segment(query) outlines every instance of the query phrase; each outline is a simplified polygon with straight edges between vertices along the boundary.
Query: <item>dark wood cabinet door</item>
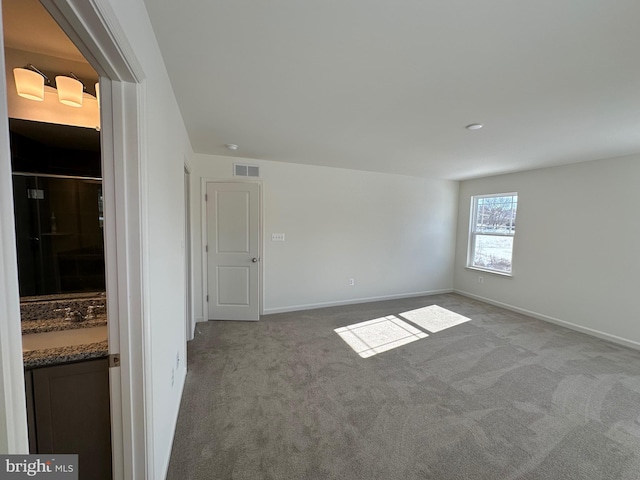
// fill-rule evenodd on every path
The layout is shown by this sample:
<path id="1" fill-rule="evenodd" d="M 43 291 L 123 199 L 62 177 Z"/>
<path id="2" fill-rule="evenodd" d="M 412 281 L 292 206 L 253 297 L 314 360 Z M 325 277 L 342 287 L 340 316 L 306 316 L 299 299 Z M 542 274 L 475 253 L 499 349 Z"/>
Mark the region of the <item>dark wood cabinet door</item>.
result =
<path id="1" fill-rule="evenodd" d="M 112 479 L 111 464 L 111 450 L 108 359 L 100 359 L 83 362 L 33 369 L 33 385 L 36 431 L 36 438 L 38 453 L 79 454 L 79 479 L 108 480 Z"/>

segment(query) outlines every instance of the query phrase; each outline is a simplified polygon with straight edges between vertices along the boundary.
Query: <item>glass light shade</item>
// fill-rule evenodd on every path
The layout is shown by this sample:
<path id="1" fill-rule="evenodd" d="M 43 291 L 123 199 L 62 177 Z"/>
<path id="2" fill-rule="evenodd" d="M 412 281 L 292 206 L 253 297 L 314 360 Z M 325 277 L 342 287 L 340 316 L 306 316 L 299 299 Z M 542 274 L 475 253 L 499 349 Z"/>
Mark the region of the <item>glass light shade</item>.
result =
<path id="1" fill-rule="evenodd" d="M 42 101 L 44 100 L 44 78 L 39 74 L 31 70 L 22 68 L 14 68 L 13 70 L 17 93 L 20 96 L 31 100 Z"/>
<path id="2" fill-rule="evenodd" d="M 83 84 L 80 82 L 70 77 L 62 76 L 56 76 L 55 78 L 59 101 L 66 105 L 74 107 L 82 107 L 83 91 Z"/>

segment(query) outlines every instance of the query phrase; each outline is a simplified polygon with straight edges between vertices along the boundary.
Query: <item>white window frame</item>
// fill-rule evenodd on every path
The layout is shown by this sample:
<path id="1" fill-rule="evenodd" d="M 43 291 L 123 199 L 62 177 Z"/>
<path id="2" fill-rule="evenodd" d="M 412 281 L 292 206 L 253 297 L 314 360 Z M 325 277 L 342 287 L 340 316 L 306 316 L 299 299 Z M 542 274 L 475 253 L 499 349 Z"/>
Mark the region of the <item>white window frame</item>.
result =
<path id="1" fill-rule="evenodd" d="M 477 224 L 478 204 L 479 200 L 484 198 L 515 197 L 517 202 L 518 196 L 518 192 L 510 192 L 506 193 L 471 195 L 469 236 L 467 258 L 467 268 L 505 276 L 513 276 L 513 255 L 515 244 L 515 226 L 512 226 L 512 231 L 508 233 L 480 232 L 476 231 Z M 484 266 L 474 265 L 476 249 L 476 239 L 478 235 L 487 236 L 509 237 L 513 238 L 511 253 L 511 267 L 510 271 L 494 269 Z"/>

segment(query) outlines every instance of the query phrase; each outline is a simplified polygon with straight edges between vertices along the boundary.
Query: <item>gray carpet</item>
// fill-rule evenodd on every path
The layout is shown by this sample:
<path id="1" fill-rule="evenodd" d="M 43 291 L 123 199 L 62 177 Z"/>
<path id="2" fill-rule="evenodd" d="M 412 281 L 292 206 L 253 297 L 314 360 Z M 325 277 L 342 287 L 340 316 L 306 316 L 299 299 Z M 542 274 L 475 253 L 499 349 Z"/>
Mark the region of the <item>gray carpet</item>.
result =
<path id="1" fill-rule="evenodd" d="M 613 479 L 636 480 L 640 479 L 640 352 L 453 294 L 448 294 L 266 316 L 256 323 L 212 322 L 197 325 L 196 339 L 189 344 L 187 380 L 167 479 L 311 480 L 316 479 L 373 480 L 452 479 L 539 479 L 558 480 Z M 471 320 L 369 358 L 361 358 L 333 329 L 434 304 L 470 318 Z"/>

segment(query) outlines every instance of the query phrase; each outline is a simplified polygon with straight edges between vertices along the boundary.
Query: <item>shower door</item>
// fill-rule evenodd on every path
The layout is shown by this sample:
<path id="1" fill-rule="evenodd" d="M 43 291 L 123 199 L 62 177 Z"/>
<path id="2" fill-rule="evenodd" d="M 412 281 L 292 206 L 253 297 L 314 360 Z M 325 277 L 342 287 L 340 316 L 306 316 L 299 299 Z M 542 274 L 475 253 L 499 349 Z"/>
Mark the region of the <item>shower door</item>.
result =
<path id="1" fill-rule="evenodd" d="M 22 297 L 26 296 L 89 291 L 104 291 L 105 286 L 102 200 L 102 183 L 100 178 L 72 177 L 13 173 L 13 182 L 20 293 Z"/>

